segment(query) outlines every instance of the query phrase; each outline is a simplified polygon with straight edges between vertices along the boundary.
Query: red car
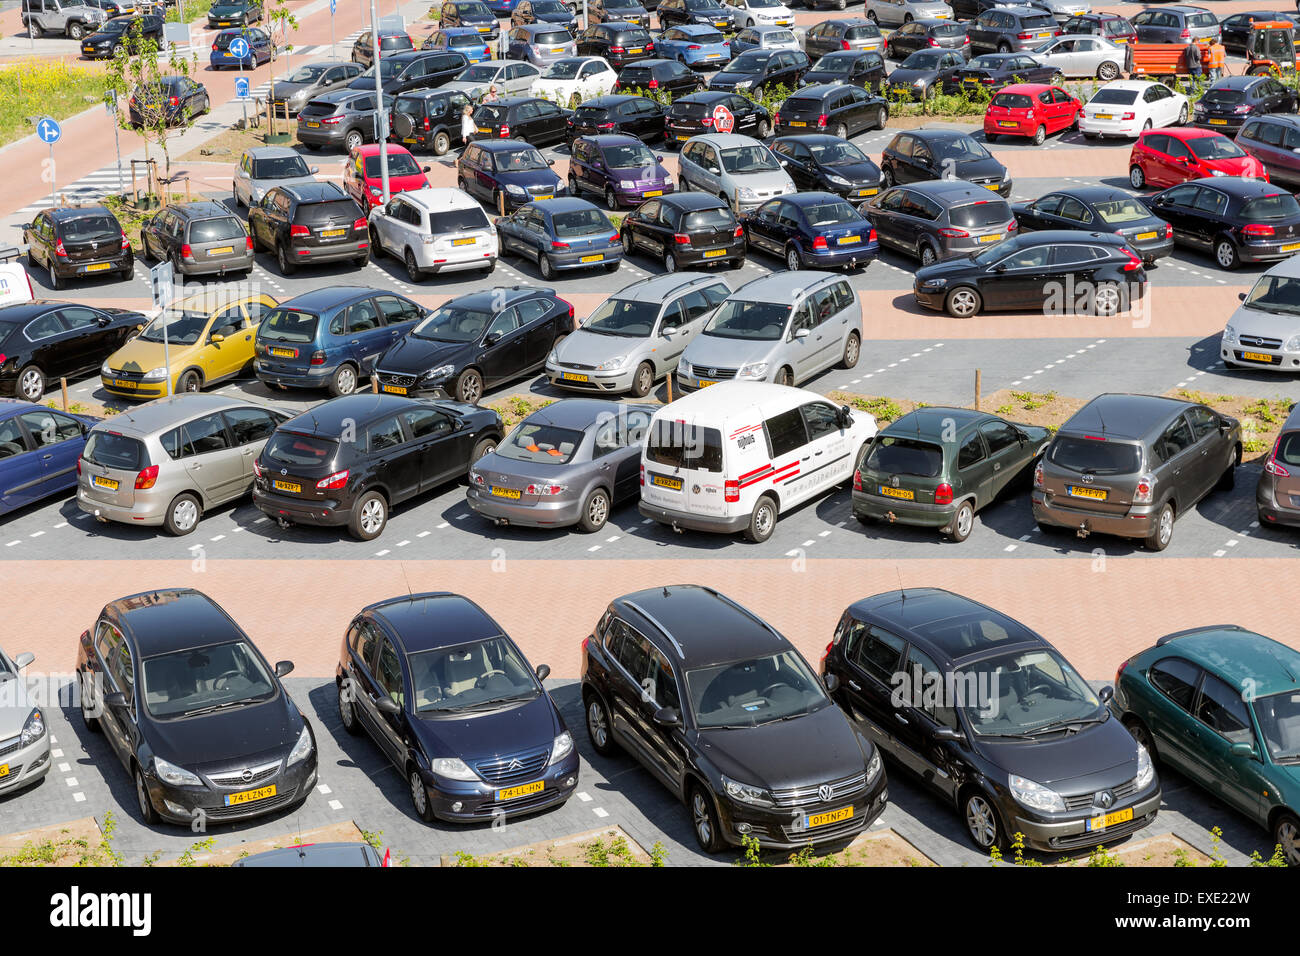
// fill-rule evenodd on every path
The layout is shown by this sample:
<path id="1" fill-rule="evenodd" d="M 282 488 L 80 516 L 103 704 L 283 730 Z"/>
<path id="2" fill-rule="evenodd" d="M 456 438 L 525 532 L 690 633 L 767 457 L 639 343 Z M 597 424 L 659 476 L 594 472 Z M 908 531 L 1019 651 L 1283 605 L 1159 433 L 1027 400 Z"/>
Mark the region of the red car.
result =
<path id="1" fill-rule="evenodd" d="M 1252 178 L 1268 181 L 1268 175 L 1262 162 L 1242 150 L 1233 140 L 1215 131 L 1190 128 L 1149 129 L 1141 133 L 1131 150 L 1129 178 L 1134 190 L 1146 186 L 1162 188 L 1201 178 L 1220 176 Z"/>
<path id="2" fill-rule="evenodd" d="M 344 189 L 366 212 L 383 202 L 380 144 L 369 144 L 351 149 L 344 173 Z M 401 145 L 386 144 L 390 194 L 426 188 L 430 185 L 424 174 L 430 171 L 430 166 L 421 167 L 409 151 Z"/>
<path id="3" fill-rule="evenodd" d="M 987 141 L 992 142 L 1000 135 L 1029 137 L 1037 144 L 1042 144 L 1048 135 L 1075 127 L 1083 103 L 1060 87 L 1041 84 L 1009 84 L 998 92 L 989 103 L 984 118 L 984 132 Z"/>

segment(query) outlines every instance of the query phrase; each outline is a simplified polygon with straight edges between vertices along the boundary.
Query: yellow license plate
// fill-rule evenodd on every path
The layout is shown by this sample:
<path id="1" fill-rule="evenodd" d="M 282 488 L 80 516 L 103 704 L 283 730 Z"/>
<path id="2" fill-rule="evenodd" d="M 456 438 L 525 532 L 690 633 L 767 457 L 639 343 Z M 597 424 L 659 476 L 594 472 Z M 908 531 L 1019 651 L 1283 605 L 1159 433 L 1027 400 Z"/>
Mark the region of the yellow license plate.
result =
<path id="1" fill-rule="evenodd" d="M 1108 492 L 1104 490 L 1080 487 L 1081 486 L 1067 486 L 1068 495 L 1095 500 L 1102 501 L 1106 500 L 1108 496 Z"/>
<path id="2" fill-rule="evenodd" d="M 1086 830 L 1091 831 L 1102 830 L 1108 827 L 1133 820 L 1133 808 L 1129 808 L 1092 818 L 1086 821 Z"/>
<path id="3" fill-rule="evenodd" d="M 993 234 L 979 237 L 979 242 L 984 243 L 990 243 L 999 241 L 1002 237 L 1001 234 Z"/>
<path id="4" fill-rule="evenodd" d="M 112 385 L 119 388 L 134 389 L 138 387 L 137 383 L 127 380 L 117 380 L 112 380 Z"/>
<path id="5" fill-rule="evenodd" d="M 451 242 L 453 246 L 464 246 L 476 244 L 476 238 L 472 237 L 466 238 L 455 239 Z"/>
<path id="6" fill-rule="evenodd" d="M 490 32 L 490 27 L 481 26 L 477 28 L 479 33 L 486 33 Z"/>
<path id="7" fill-rule="evenodd" d="M 789 125 L 792 127 L 806 127 L 807 123 L 804 121 L 791 121 Z"/>
<path id="8" fill-rule="evenodd" d="M 1001 120 L 998 125 L 1001 127 L 1011 128 L 1015 128 L 1019 125 L 1016 121 L 1010 120 Z"/>
<path id="9" fill-rule="evenodd" d="M 111 263 L 98 263 L 87 266 L 85 271 L 90 272 L 107 270 L 111 267 Z"/>
<path id="10" fill-rule="evenodd" d="M 994 183 L 987 183 L 983 185 L 987 188 L 991 190 L 996 191 L 1000 188 L 1000 184 Z"/>
<path id="11" fill-rule="evenodd" d="M 1053 34 L 1046 32 L 1039 32 L 1037 35 L 1038 38 L 1048 38 Z"/>
<path id="12" fill-rule="evenodd" d="M 691 136 L 679 134 L 676 137 L 677 141 L 682 142 L 687 141 Z"/>
<path id="13" fill-rule="evenodd" d="M 663 195 L 663 190 L 651 190 L 643 193 L 644 198 L 658 197 Z"/>
<path id="14" fill-rule="evenodd" d="M 407 388 L 405 387 L 394 385 L 385 385 L 382 387 L 384 392 L 401 395 L 407 394 Z"/>
<path id="15" fill-rule="evenodd" d="M 413 144 L 417 143 L 417 139 L 412 137 L 403 138 L 403 143 L 409 144 Z"/>
<path id="16" fill-rule="evenodd" d="M 9 773 L 9 764 L 5 764 L 0 766 L 0 778 L 8 777 Z"/>
<path id="17" fill-rule="evenodd" d="M 116 480 L 100 476 L 94 476 L 92 482 L 94 486 L 108 490 L 116 491 L 120 483 Z"/>
<path id="18" fill-rule="evenodd" d="M 603 254 L 596 254 L 592 255 L 587 255 L 580 258 L 580 263 L 588 263 L 599 262 L 603 260 Z"/>
<path id="19" fill-rule="evenodd" d="M 554 54 L 559 54 L 565 52 L 564 48 L 551 48 L 550 52 Z"/>
<path id="20" fill-rule="evenodd" d="M 283 348 L 271 347 L 269 350 L 271 355 L 278 357 L 282 357 L 293 358 L 297 356 L 296 350 Z"/>
<path id="21" fill-rule="evenodd" d="M 579 373 L 567 372 L 563 372 L 561 378 L 564 380 L 580 382 L 589 382 L 590 380 L 588 375 Z"/>
<path id="22" fill-rule="evenodd" d="M 1138 234 L 1133 238 L 1136 240 L 1144 240 L 1157 238 L 1158 232 L 1153 231 Z"/>
<path id="23" fill-rule="evenodd" d="M 1252 352 L 1242 352 L 1242 359 L 1261 362 L 1272 363 L 1273 357 L 1267 354 Z"/>
<path id="24" fill-rule="evenodd" d="M 277 480 L 273 480 L 272 484 L 275 490 L 293 493 L 301 493 L 302 489 L 300 483 Z"/>
<path id="25" fill-rule="evenodd" d="M 704 258 L 716 258 L 725 255 L 726 251 L 727 250 L 720 249 L 716 250 L 709 250 L 704 252 Z"/>
<path id="26" fill-rule="evenodd" d="M 878 486 L 881 495 L 901 500 L 915 500 L 915 494 L 913 490 L 884 486 Z"/>
<path id="27" fill-rule="evenodd" d="M 1124 44 L 1129 42 L 1129 37 L 1113 37 L 1111 41 L 1120 44 Z"/>
<path id="28" fill-rule="evenodd" d="M 720 54 L 714 53 L 710 53 L 705 56 L 710 59 L 721 57 Z"/>
<path id="29" fill-rule="evenodd" d="M 232 58 L 234 54 L 228 51 L 226 51 L 224 52 L 223 53 L 223 57 L 228 58 Z"/>
<path id="30" fill-rule="evenodd" d="M 476 132 L 483 134 L 489 134 L 493 132 L 491 128 L 478 127 Z"/>
<path id="31" fill-rule="evenodd" d="M 232 23 L 229 21 L 218 21 L 218 26 L 225 27 L 229 27 Z"/>
<path id="32" fill-rule="evenodd" d="M 663 487 L 672 490 L 682 490 L 683 483 L 681 479 L 656 475 L 652 479 L 652 484 L 658 487 Z"/>
<path id="33" fill-rule="evenodd" d="M 1280 251 L 1289 252 L 1300 250 L 1300 243 L 1291 243 L 1280 246 Z"/>
<path id="34" fill-rule="evenodd" d="M 850 235 L 852 236 L 842 237 L 837 240 L 839 245 L 845 245 L 857 243 L 861 241 L 860 235 Z"/>
<path id="35" fill-rule="evenodd" d="M 254 802 L 275 796 L 277 789 L 276 785 L 268 785 L 268 786 L 238 793 L 225 795 L 225 806 L 236 806 Z"/>
<path id="36" fill-rule="evenodd" d="M 643 52 L 643 48 L 631 48 L 627 50 L 627 54 L 639 54 Z"/>
<path id="37" fill-rule="evenodd" d="M 1109 120 L 1113 119 L 1113 114 L 1095 114 L 1094 118 L 1098 120 Z"/>
<path id="38" fill-rule="evenodd" d="M 521 490 L 496 487 L 492 485 L 489 490 L 493 496 L 510 499 L 517 499 L 521 498 Z"/>
<path id="39" fill-rule="evenodd" d="M 320 234 L 322 238 L 336 238 L 345 235 L 347 230 L 341 228 L 337 229 L 322 230 Z"/>
<path id="40" fill-rule="evenodd" d="M 879 190 L 874 188 L 872 189 L 862 189 L 857 191 L 857 196 L 873 196 L 878 194 Z"/>
<path id="41" fill-rule="evenodd" d="M 538 195 L 533 197 L 533 201 L 540 201 L 549 200 L 553 198 L 553 194 L 546 194 L 542 195 Z"/>
<path id="42" fill-rule="evenodd" d="M 497 794 L 498 801 L 506 801 L 544 791 L 545 781 L 536 781 L 530 783 L 511 788 L 499 790 Z"/>
<path id="43" fill-rule="evenodd" d="M 705 388 L 717 383 L 716 381 L 710 380 L 698 380 L 698 388 Z"/>
<path id="44" fill-rule="evenodd" d="M 306 121 L 305 125 L 310 128 L 319 128 L 321 125 L 321 123 L 316 121 Z"/>
<path id="45" fill-rule="evenodd" d="M 853 807 L 849 806 L 838 809 L 808 816 L 806 824 L 807 828 L 813 828 L 850 819 L 853 815 Z"/>
<path id="46" fill-rule="evenodd" d="M 208 255 L 220 255 L 233 253 L 233 246 L 229 246 L 225 247 L 221 247 L 210 249 L 208 251 Z"/>
<path id="47" fill-rule="evenodd" d="M 1207 120 L 1210 125 L 1227 125 L 1227 119 L 1212 119 Z"/>

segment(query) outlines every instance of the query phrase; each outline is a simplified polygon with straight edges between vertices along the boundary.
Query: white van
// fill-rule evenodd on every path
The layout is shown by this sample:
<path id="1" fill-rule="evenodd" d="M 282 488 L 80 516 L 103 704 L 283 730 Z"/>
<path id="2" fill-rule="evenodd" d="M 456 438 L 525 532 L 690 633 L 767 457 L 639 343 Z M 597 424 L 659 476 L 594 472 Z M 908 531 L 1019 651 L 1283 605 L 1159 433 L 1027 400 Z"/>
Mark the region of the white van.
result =
<path id="1" fill-rule="evenodd" d="M 20 250 L 16 248 L 0 249 L 0 306 L 34 301 L 34 291 L 29 277 L 23 265 L 19 260 Z"/>
<path id="2" fill-rule="evenodd" d="M 712 385 L 660 408 L 654 415 L 642 450 L 640 514 L 675 528 L 730 533 L 743 530 L 751 541 L 762 542 L 771 536 L 779 515 L 851 478 L 865 443 L 877 433 L 873 416 L 836 406 L 818 393 L 782 385 L 733 381 Z"/>

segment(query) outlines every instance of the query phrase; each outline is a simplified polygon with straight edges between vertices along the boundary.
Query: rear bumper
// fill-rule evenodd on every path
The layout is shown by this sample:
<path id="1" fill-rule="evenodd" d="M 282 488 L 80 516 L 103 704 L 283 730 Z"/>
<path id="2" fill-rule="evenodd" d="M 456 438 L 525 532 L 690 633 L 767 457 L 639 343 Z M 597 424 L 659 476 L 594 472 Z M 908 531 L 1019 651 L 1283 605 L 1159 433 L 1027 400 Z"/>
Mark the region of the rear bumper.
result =
<path id="1" fill-rule="evenodd" d="M 574 525 L 581 519 L 583 502 L 579 499 L 541 500 L 531 505 L 514 504 L 509 500 L 496 497 L 471 485 L 467 491 L 466 503 L 472 510 L 488 519 L 512 525 L 531 527 L 554 527 Z"/>
<path id="2" fill-rule="evenodd" d="M 721 533 L 736 533 L 748 526 L 751 518 L 747 515 L 725 516 L 714 516 L 689 513 L 661 507 L 642 500 L 637 507 L 643 516 L 673 527 L 679 530 L 688 530 Z"/>
<path id="3" fill-rule="evenodd" d="M 179 271 L 183 276 L 217 274 L 223 275 L 229 272 L 238 272 L 251 270 L 254 264 L 254 254 L 250 250 L 244 254 L 212 262 L 208 262 L 197 260 L 192 262 L 180 261 Z"/>
<path id="4" fill-rule="evenodd" d="M 869 263 L 875 259 L 878 252 L 878 243 L 864 242 L 848 249 L 829 251 L 803 250 L 803 258 L 815 268 L 851 268 Z"/>
<path id="5" fill-rule="evenodd" d="M 273 518 L 286 520 L 293 523 L 326 527 L 335 527 L 347 525 L 351 519 L 352 505 L 334 500 L 307 501 L 260 489 L 255 482 L 252 495 L 254 505 L 265 514 Z"/>
<path id="6" fill-rule="evenodd" d="M 265 369 L 258 359 L 254 364 L 255 376 L 264 383 L 291 387 L 321 389 L 325 388 L 337 367 L 337 364 L 329 366 L 314 366 L 309 370 Z"/>
<path id="7" fill-rule="evenodd" d="M 1144 261 L 1149 262 L 1171 255 L 1175 246 L 1173 237 L 1142 243 L 1130 242 L 1134 249 Z"/>
<path id="8" fill-rule="evenodd" d="M 169 500 L 162 495 L 152 495 L 147 492 L 136 492 L 134 503 L 128 507 L 104 502 L 90 497 L 86 489 L 78 485 L 75 503 L 81 511 L 101 519 L 117 523 L 150 527 L 161 526 L 165 521 Z"/>
<path id="9" fill-rule="evenodd" d="M 315 146 L 334 146 L 343 147 L 347 130 L 337 127 L 327 129 L 323 126 L 319 129 L 307 127 L 299 121 L 295 131 L 297 139 L 302 143 Z"/>
<path id="10" fill-rule="evenodd" d="M 1300 240 L 1294 240 L 1283 242 L 1253 243 L 1242 243 L 1237 246 L 1238 254 L 1241 260 L 1248 263 L 1258 263 L 1279 261 L 1291 258 L 1297 250 L 1286 251 L 1283 247 L 1287 246 L 1300 245 Z"/>
<path id="11" fill-rule="evenodd" d="M 623 251 L 621 245 L 615 245 L 603 250 L 588 252 L 546 253 L 552 267 L 560 271 L 596 268 L 621 261 L 623 257 Z M 583 258 L 600 255 L 598 260 L 583 262 Z"/>
<path id="12" fill-rule="evenodd" d="M 134 257 L 132 251 L 110 257 L 61 262 L 52 259 L 53 269 L 56 275 L 62 278 L 92 278 L 98 275 L 109 274 L 116 272 L 131 273 L 134 265 Z"/>
<path id="13" fill-rule="evenodd" d="M 1120 537 L 1135 538 L 1149 538 L 1155 529 L 1157 509 L 1155 505 L 1135 506 L 1125 513 L 1103 513 L 1061 504 L 1060 497 L 1053 497 L 1049 503 L 1042 491 L 1035 489 L 1032 494 L 1032 509 L 1035 520 L 1044 524 Z"/>
<path id="14" fill-rule="evenodd" d="M 290 245 L 288 249 L 293 261 L 299 264 L 327 263 L 369 256 L 369 240 L 352 240 L 337 245 L 319 247 Z"/>
<path id="15" fill-rule="evenodd" d="M 954 505 L 938 505 L 893 499 L 861 491 L 853 491 L 852 496 L 852 510 L 855 515 L 861 515 L 874 519 L 911 526 L 930 528 L 944 528 L 951 524 L 955 510 Z"/>
<path id="16" fill-rule="evenodd" d="M 1296 527 L 1300 527 L 1300 501 L 1293 496 L 1283 496 L 1298 501 L 1294 506 L 1281 503 L 1273 486 L 1275 479 L 1265 474 L 1257 486 L 1256 493 L 1256 501 L 1261 523 L 1266 524 Z"/>

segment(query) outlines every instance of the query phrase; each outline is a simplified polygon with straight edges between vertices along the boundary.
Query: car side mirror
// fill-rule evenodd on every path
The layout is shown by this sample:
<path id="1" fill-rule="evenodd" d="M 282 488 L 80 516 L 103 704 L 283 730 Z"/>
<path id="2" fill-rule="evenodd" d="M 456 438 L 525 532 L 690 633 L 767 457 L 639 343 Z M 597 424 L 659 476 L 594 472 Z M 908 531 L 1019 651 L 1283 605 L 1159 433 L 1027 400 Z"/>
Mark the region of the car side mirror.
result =
<path id="1" fill-rule="evenodd" d="M 664 326 L 661 330 L 662 337 L 671 339 L 679 329 L 675 326 Z"/>
<path id="2" fill-rule="evenodd" d="M 831 672 L 827 672 L 822 678 L 824 686 L 829 695 L 834 693 L 840 688 L 840 682 L 838 676 Z"/>
<path id="3" fill-rule="evenodd" d="M 315 166 L 311 166 L 313 167 L 309 167 L 309 173 L 313 175 L 319 173 L 319 167 Z"/>
<path id="4" fill-rule="evenodd" d="M 1232 422 L 1225 418 L 1221 418 L 1219 422 L 1219 431 L 1224 434 L 1225 434 L 1232 428 Z"/>
<path id="5" fill-rule="evenodd" d="M 104 696 L 102 703 L 107 707 L 124 707 L 128 704 L 125 695 L 120 692 L 113 692 Z"/>
<path id="6" fill-rule="evenodd" d="M 389 696 L 386 695 L 379 698 L 375 701 L 375 708 L 382 714 L 390 716 L 398 716 L 401 712 L 401 706 Z"/>
<path id="7" fill-rule="evenodd" d="M 209 342 L 212 344 L 219 344 L 224 341 L 224 336 L 220 333 L 212 333 L 209 338 Z"/>
<path id="8" fill-rule="evenodd" d="M 425 174 L 431 171 L 431 167 L 429 166 L 424 166 L 423 165 L 422 170 Z"/>
<path id="9" fill-rule="evenodd" d="M 793 340 L 799 340 L 806 339 L 809 335 L 809 329 L 798 329 L 793 334 Z"/>
<path id="10" fill-rule="evenodd" d="M 294 670 L 294 662 L 287 660 L 283 660 L 276 663 L 275 668 L 275 673 L 276 677 L 282 677 L 286 676 Z"/>
<path id="11" fill-rule="evenodd" d="M 663 161 L 663 156 L 661 155 L 655 155 L 654 159 L 656 163 L 662 163 Z"/>
<path id="12" fill-rule="evenodd" d="M 1114 696 L 1114 690 L 1113 686 L 1108 685 L 1101 688 L 1098 693 L 1098 697 L 1103 704 L 1109 702 Z"/>
<path id="13" fill-rule="evenodd" d="M 100 316 L 97 320 L 98 327 L 104 328 L 110 325 L 111 321 L 107 316 Z"/>
<path id="14" fill-rule="evenodd" d="M 25 652 L 18 655 L 14 660 L 14 665 L 18 670 L 22 670 L 31 664 L 35 659 L 35 655 L 30 652 Z"/>
<path id="15" fill-rule="evenodd" d="M 539 664 L 535 669 L 536 676 L 539 681 L 544 681 L 551 672 L 549 665 L 545 664 Z"/>
<path id="16" fill-rule="evenodd" d="M 1003 263 L 999 263 L 994 266 L 994 271 L 998 273 L 1004 273 L 1008 267 Z"/>
<path id="17" fill-rule="evenodd" d="M 1244 742 L 1231 744 L 1229 753 L 1235 756 L 1251 758 L 1256 758 L 1257 754 L 1255 748 L 1252 744 Z"/>
<path id="18" fill-rule="evenodd" d="M 556 161 L 553 159 L 548 159 L 547 162 L 548 166 L 552 167 L 556 165 Z"/>
<path id="19" fill-rule="evenodd" d="M 956 729 L 945 726 L 940 726 L 935 729 L 933 737 L 938 740 L 957 742 L 964 742 L 966 738 L 962 732 Z"/>
<path id="20" fill-rule="evenodd" d="M 1241 292 L 1243 293 L 1238 293 L 1238 297 L 1239 301 L 1245 301 L 1247 297 L 1247 293 Z"/>
<path id="21" fill-rule="evenodd" d="M 682 724 L 681 715 L 676 708 L 668 707 L 664 707 L 659 709 L 654 713 L 653 718 L 654 722 L 660 727 L 666 729 L 679 728 Z"/>
<path id="22" fill-rule="evenodd" d="M 853 420 L 850 408 L 847 406 L 841 406 L 838 410 L 837 417 L 839 424 L 843 427 L 847 427 L 851 425 Z"/>
<path id="23" fill-rule="evenodd" d="M 485 337 L 484 344 L 490 346 L 495 344 L 499 341 L 500 337 L 499 333 L 493 332 L 489 332 Z"/>

